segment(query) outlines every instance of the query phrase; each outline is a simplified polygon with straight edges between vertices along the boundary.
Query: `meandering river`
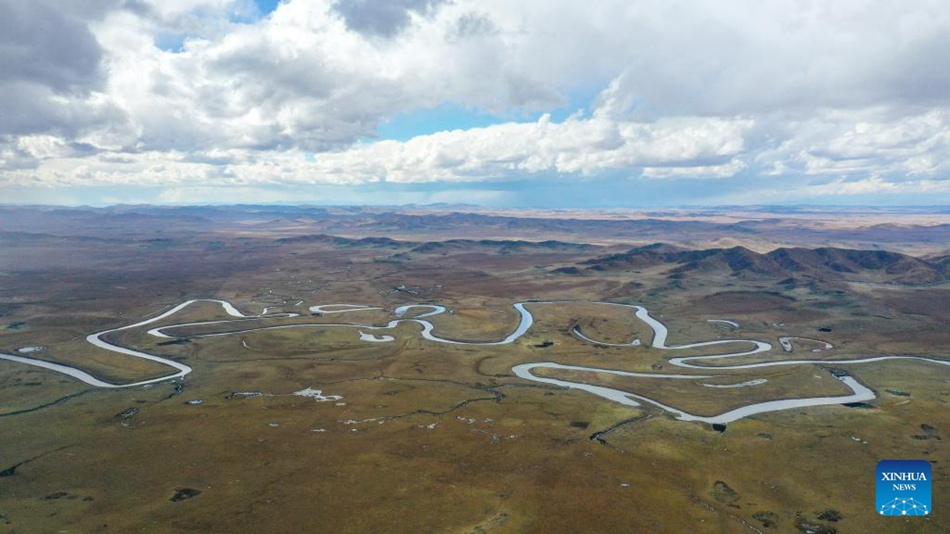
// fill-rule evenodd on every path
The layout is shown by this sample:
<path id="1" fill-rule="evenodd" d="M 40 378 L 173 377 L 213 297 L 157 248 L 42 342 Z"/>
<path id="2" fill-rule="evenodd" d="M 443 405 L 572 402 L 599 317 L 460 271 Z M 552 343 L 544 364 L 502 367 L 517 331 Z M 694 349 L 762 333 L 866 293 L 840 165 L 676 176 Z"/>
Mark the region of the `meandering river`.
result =
<path id="1" fill-rule="evenodd" d="M 754 403 L 714 416 L 696 415 L 635 393 L 602 386 L 535 375 L 532 371 L 539 369 L 582 371 L 650 379 L 695 380 L 711 379 L 716 375 L 644 373 L 571 365 L 554 362 L 536 362 L 516 365 L 512 369 L 514 375 L 525 380 L 585 391 L 610 401 L 629 406 L 651 405 L 667 412 L 678 420 L 725 424 L 753 415 L 796 408 L 867 401 L 875 398 L 874 392 L 847 374 L 836 372 L 835 377 L 852 391 L 842 396 L 783 399 Z M 156 378 L 130 383 L 113 383 L 102 380 L 76 367 L 32 357 L 0 353 L 0 359 L 34 366 L 66 374 L 90 385 L 102 388 L 128 388 L 183 378 L 192 371 L 192 367 L 170 359 L 110 343 L 102 338 L 112 333 L 150 325 L 163 320 L 197 302 L 219 303 L 225 312 L 236 319 L 180 323 L 148 329 L 147 334 L 162 338 L 174 338 L 166 332 L 182 327 L 217 324 L 239 324 L 244 321 L 265 318 L 296 318 L 300 314 L 290 313 L 268 314 L 268 307 L 258 315 L 245 315 L 228 301 L 216 299 L 193 299 L 184 302 L 154 317 L 129 325 L 88 335 L 86 340 L 101 349 L 162 364 L 172 368 L 174 372 Z M 841 366 L 900 359 L 913 360 L 948 366 L 950 361 L 916 356 L 878 356 L 859 359 L 827 361 L 796 359 L 726 365 L 716 364 L 708 361 L 747 356 L 773 351 L 772 344 L 763 341 L 747 339 L 727 339 L 676 345 L 667 345 L 668 328 L 641 306 L 597 301 L 601 305 L 627 308 L 653 331 L 653 338 L 649 345 L 656 349 L 673 351 L 706 347 L 718 347 L 739 349 L 698 356 L 670 358 L 667 363 L 680 368 L 710 372 L 721 370 L 746 370 L 789 365 L 813 365 L 823 363 Z M 492 346 L 511 344 L 527 333 L 534 323 L 534 318 L 527 306 L 552 305 L 571 305 L 572 301 L 533 301 L 516 303 L 512 306 L 519 314 L 519 322 L 514 331 L 501 340 L 480 342 L 449 339 L 437 336 L 433 322 L 424 319 L 448 312 L 444 306 L 428 304 L 407 305 L 396 308 L 392 313 L 396 317 L 384 326 L 344 323 L 303 323 L 268 326 L 189 336 L 193 338 L 225 336 L 258 331 L 291 328 L 357 328 L 360 341 L 376 343 L 394 341 L 394 335 L 368 334 L 362 331 L 392 330 L 402 323 L 415 323 L 421 327 L 419 336 L 432 342 L 457 345 Z M 324 314 L 377 311 L 383 308 L 349 304 L 326 304 L 309 307 L 310 312 Z M 636 347 L 642 344 L 639 338 L 620 344 L 599 342 L 586 336 L 576 327 L 572 332 L 580 340 L 605 346 Z M 767 380 L 759 378 L 736 384 L 702 384 L 709 387 L 749 387 L 764 384 Z M 409 318 L 403 318 L 416 309 L 427 311 Z M 739 326 L 731 321 L 715 320 L 733 325 Z"/>

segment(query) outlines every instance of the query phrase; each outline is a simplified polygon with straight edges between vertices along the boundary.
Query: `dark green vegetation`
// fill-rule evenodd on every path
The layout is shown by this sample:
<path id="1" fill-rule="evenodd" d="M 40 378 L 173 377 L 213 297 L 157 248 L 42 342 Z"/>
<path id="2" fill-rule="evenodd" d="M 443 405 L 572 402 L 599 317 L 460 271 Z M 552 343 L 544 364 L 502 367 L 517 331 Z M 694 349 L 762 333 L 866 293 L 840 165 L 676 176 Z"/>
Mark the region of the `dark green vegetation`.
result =
<path id="1" fill-rule="evenodd" d="M 878 395 L 864 407 L 829 406 L 764 414 L 729 424 L 722 433 L 704 424 L 678 422 L 661 410 L 625 408 L 589 394 L 526 382 L 511 375 L 511 365 L 528 361 L 555 361 L 658 373 L 670 370 L 663 351 L 586 345 L 570 334 L 573 326 L 606 343 L 649 337 L 649 331 L 617 310 L 589 305 L 538 307 L 535 327 L 514 345 L 500 347 L 449 346 L 420 340 L 415 325 L 400 326 L 395 343 L 359 343 L 355 331 L 299 329 L 188 339 L 212 326 L 193 327 L 165 340 L 128 330 L 112 341 L 184 361 L 195 368 L 182 384 L 110 391 L 94 389 L 64 375 L 0 361 L 0 532 L 41 532 L 670 532 L 945 532 L 950 524 L 947 440 L 950 373 L 933 365 L 891 361 L 848 369 Z M 275 208 L 124 208 L 105 211 L 1 209 L 0 220 L 0 353 L 31 345 L 47 347 L 37 357 L 76 365 L 102 378 L 132 381 L 168 372 L 159 365 L 97 350 L 84 341 L 86 334 L 143 320 L 191 297 L 227 298 L 245 312 L 302 311 L 314 304 L 349 303 L 384 307 L 383 311 L 346 313 L 351 322 L 385 323 L 391 310 L 402 304 L 438 302 L 455 312 L 432 318 L 441 336 L 454 339 L 495 340 L 507 336 L 518 320 L 511 303 L 523 300 L 601 300 L 643 304 L 665 322 L 675 343 L 737 337 L 769 340 L 777 349 L 760 359 L 783 359 L 778 336 L 828 340 L 836 349 L 815 354 L 809 341 L 793 340 L 794 356 L 833 360 L 894 353 L 950 359 L 947 227 L 872 213 L 847 221 L 761 214 L 743 223 L 734 215 L 578 218 Z M 660 381 L 629 381 L 630 387 L 674 404 L 712 413 L 751 400 L 837 393 L 829 365 L 770 370 L 766 387 L 719 390 Z M 879 459 L 928 459 L 934 463 L 934 515 L 903 521 L 874 515 L 874 467 Z M 200 304 L 183 311 L 177 322 L 228 318 L 218 306 Z M 323 402 L 290 394 L 308 386 L 343 399 Z M 307 322 L 332 322 L 343 318 L 307 316 Z M 707 323 L 706 319 L 730 319 L 741 326 Z"/>

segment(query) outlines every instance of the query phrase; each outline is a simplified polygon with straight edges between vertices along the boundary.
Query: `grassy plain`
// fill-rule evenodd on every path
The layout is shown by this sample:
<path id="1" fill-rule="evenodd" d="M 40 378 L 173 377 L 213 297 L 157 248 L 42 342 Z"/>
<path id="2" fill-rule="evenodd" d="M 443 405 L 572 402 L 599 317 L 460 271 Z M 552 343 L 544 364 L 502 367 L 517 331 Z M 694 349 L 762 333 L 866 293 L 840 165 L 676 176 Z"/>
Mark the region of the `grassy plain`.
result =
<path id="1" fill-rule="evenodd" d="M 708 349 L 679 352 L 651 349 L 652 331 L 625 308 L 584 303 L 604 301 L 644 305 L 670 328 L 669 344 L 737 338 L 769 341 L 774 351 L 729 363 L 805 358 L 826 360 L 894 354 L 950 359 L 950 287 L 946 282 L 916 285 L 835 277 L 757 276 L 712 270 L 671 277 L 669 264 L 589 271 L 582 262 L 630 247 L 533 246 L 471 242 L 446 245 L 434 229 L 401 230 L 414 243 L 284 238 L 305 222 L 198 225 L 174 218 L 165 231 L 136 226 L 76 239 L 74 226 L 0 234 L 0 353 L 43 345 L 36 357 L 74 365 L 106 380 L 132 381 L 161 375 L 167 367 L 95 349 L 84 341 L 87 334 L 146 320 L 189 298 L 227 299 L 245 313 L 300 312 L 298 320 L 275 318 L 184 327 L 171 331 L 181 342 L 147 336 L 146 329 L 175 323 L 231 319 L 218 304 L 200 303 L 152 326 L 116 333 L 110 341 L 192 365 L 180 391 L 170 384 L 102 391 L 57 373 L 0 360 L 0 533 L 57 532 L 442 532 L 475 533 L 558 532 L 750 532 L 946 532 L 950 527 L 950 367 L 917 362 L 883 362 L 849 367 L 849 372 L 878 395 L 867 407 L 826 406 L 762 414 L 730 423 L 723 432 L 701 423 L 684 423 L 651 406 L 625 407 L 586 393 L 522 380 L 510 372 L 515 364 L 542 361 L 644 372 L 717 375 L 715 379 L 659 380 L 548 370 L 536 374 L 626 389 L 697 414 L 716 414 L 750 402 L 847 392 L 827 371 L 833 362 L 743 372 L 678 370 L 667 361 L 674 356 L 710 354 Z M 900 458 L 933 461 L 934 514 L 926 518 L 881 518 L 874 513 L 874 469 L 878 460 Z M 418 324 L 404 323 L 391 332 L 393 343 L 360 343 L 357 328 L 321 328 L 334 321 L 384 326 L 402 304 L 439 303 L 452 312 L 430 318 L 441 337 L 470 341 L 500 340 L 516 327 L 518 316 L 511 303 L 526 300 L 565 301 L 560 304 L 528 303 L 536 324 L 525 336 L 508 346 L 446 345 L 420 339 Z M 367 304 L 383 310 L 313 316 L 306 308 L 331 303 Z M 792 354 L 780 350 L 780 335 L 832 342 L 834 349 L 815 353 L 812 343 L 794 341 Z M 575 326 L 590 338 L 616 344 L 642 339 L 641 347 L 605 347 L 583 341 L 571 332 Z M 307 326 L 214 337 L 201 335 L 293 323 Z M 553 222 L 550 231 L 531 226 L 532 240 L 573 234 Z M 292 394 L 307 387 L 341 398 L 321 402 Z M 758 378 L 770 380 L 761 386 L 731 389 L 708 388 Z M 359 233 L 355 224 L 338 233 L 360 238 L 388 235 Z M 920 242 L 919 249 L 934 255 L 933 242 Z M 707 319 L 736 320 L 738 328 Z"/>

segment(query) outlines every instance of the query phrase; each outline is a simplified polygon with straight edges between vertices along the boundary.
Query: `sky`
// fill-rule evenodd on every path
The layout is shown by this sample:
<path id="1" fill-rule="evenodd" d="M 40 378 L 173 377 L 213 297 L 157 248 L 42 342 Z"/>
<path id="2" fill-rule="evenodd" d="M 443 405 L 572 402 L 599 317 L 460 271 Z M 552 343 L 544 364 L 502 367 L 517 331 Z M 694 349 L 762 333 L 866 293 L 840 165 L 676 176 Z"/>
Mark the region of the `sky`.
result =
<path id="1" fill-rule="evenodd" d="M 499 207 L 604 208 L 769 204 L 866 205 L 950 205 L 950 4 L 943 0 L 592 0 L 0 0 L 0 203 L 73 205 L 290 203 L 334 205 L 460 203 Z"/>

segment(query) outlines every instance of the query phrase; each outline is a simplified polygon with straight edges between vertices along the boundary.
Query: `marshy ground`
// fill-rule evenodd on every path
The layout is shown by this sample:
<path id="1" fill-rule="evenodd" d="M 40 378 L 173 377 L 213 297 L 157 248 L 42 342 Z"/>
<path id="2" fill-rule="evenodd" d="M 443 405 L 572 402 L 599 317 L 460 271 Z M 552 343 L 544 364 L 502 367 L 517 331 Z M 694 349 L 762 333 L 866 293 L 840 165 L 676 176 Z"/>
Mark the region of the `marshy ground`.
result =
<path id="1" fill-rule="evenodd" d="M 846 369 L 877 396 L 863 406 L 819 406 L 760 414 L 729 423 L 723 432 L 703 423 L 684 422 L 653 406 L 622 406 L 589 393 L 520 379 L 510 369 L 519 363 L 544 361 L 648 373 L 689 372 L 669 364 L 671 357 L 709 355 L 707 347 L 674 354 L 651 347 L 653 331 L 618 307 L 589 304 L 554 306 L 528 304 L 536 321 L 524 337 L 504 346 L 448 345 L 419 338 L 420 325 L 406 322 L 388 332 L 393 342 L 360 342 L 358 328 L 299 328 L 199 337 L 231 324 L 180 327 L 169 340 L 148 335 L 145 328 L 118 332 L 107 341 L 179 361 L 194 369 L 182 382 L 115 390 L 98 389 L 56 372 L 0 361 L 0 532 L 232 532 L 237 530 L 371 532 L 802 532 L 814 527 L 841 532 L 943 532 L 950 523 L 946 439 L 950 424 L 948 367 L 895 359 Z M 547 369 L 541 375 L 630 390 L 698 414 L 709 415 L 761 400 L 847 393 L 833 375 L 834 361 L 890 354 L 948 359 L 949 286 L 938 279 L 942 260 L 928 248 L 921 263 L 891 257 L 892 272 L 875 268 L 870 258 L 835 257 L 853 273 L 815 265 L 779 273 L 769 259 L 741 267 L 730 257 L 645 259 L 644 253 L 618 259 L 630 246 L 478 242 L 450 243 L 420 227 L 413 242 L 276 237 L 247 222 L 239 228 L 218 223 L 195 231 L 173 225 L 154 236 L 146 227 L 98 232 L 65 227 L 1 235 L 0 352 L 44 346 L 26 355 L 79 367 L 104 380 L 130 383 L 168 373 L 161 365 L 91 347 L 85 336 L 146 319 L 192 297 L 225 299 L 247 314 L 296 312 L 302 322 L 386 325 L 397 306 L 434 302 L 452 311 L 429 318 L 439 336 L 476 342 L 503 339 L 519 322 L 513 302 L 537 300 L 618 302 L 643 305 L 669 328 L 669 344 L 726 339 L 757 339 L 773 344 L 773 351 L 709 364 L 814 359 L 822 363 L 714 373 L 718 380 L 660 380 Z M 914 520 L 881 518 L 874 514 L 874 468 L 879 459 L 929 459 L 933 465 L 934 514 Z M 219 305 L 197 303 L 166 324 L 231 319 Z M 363 303 L 380 309 L 314 316 L 308 307 L 328 303 Z M 620 344 L 641 338 L 638 348 L 590 344 L 572 333 L 575 327 L 591 339 Z M 285 318 L 248 319 L 247 329 L 285 322 Z M 743 388 L 709 388 L 757 379 L 769 382 Z M 792 351 L 784 351 L 778 338 L 788 336 Z M 320 396 L 293 395 L 311 388 Z"/>

